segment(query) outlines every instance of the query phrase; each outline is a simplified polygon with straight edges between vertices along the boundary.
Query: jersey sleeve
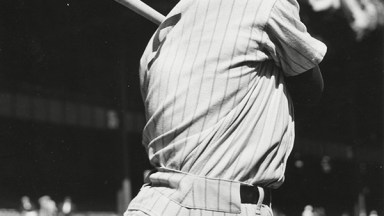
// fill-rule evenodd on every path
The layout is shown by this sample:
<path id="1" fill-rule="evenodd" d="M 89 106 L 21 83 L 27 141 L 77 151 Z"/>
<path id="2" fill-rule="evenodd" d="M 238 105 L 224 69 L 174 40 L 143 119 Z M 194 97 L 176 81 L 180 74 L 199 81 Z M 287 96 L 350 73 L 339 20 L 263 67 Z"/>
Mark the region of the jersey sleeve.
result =
<path id="1" fill-rule="evenodd" d="M 307 31 L 306 26 L 301 22 L 299 14 L 299 6 L 296 0 L 277 0 L 273 8 L 272 8 L 270 16 L 266 24 L 265 29 L 272 43 L 269 50 L 271 56 L 279 67 L 281 67 L 286 76 L 294 76 L 304 72 L 312 68 L 322 61 L 327 49 L 325 44 L 311 36 Z"/>

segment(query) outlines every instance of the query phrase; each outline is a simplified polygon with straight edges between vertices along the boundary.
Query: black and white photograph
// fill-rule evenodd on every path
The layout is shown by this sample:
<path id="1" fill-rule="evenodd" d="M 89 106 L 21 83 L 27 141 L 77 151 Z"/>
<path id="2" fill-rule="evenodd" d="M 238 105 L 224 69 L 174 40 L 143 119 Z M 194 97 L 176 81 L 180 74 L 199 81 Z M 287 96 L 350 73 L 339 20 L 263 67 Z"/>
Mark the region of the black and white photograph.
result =
<path id="1" fill-rule="evenodd" d="M 384 0 L 0 0 L 0 216 L 384 216 Z"/>

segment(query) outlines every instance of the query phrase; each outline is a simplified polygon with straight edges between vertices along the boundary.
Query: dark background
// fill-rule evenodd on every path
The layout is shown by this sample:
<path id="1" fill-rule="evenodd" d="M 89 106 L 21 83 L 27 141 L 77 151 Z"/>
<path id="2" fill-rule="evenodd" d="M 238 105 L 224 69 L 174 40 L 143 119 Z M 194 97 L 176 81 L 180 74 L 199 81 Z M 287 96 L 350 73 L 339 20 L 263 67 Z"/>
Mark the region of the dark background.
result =
<path id="1" fill-rule="evenodd" d="M 59 101 L 59 108 L 67 103 L 86 104 L 91 107 L 101 107 L 105 110 L 123 111 L 133 116 L 142 116 L 143 110 L 138 81 L 138 64 L 141 54 L 156 26 L 112 0 L 1 0 L 0 5 L 0 92 L 11 96 L 9 102 L 11 108 L 0 116 L 0 208 L 18 208 L 21 195 L 29 195 L 34 202 L 43 195 L 49 195 L 58 203 L 66 196 L 71 196 L 79 211 L 117 211 L 117 192 L 121 187 L 121 182 L 125 174 L 123 157 L 128 157 L 134 195 L 142 185 L 142 171 L 150 167 L 141 144 L 140 124 L 127 120 L 124 127 L 95 127 L 91 124 L 65 124 L 66 115 L 48 120 L 38 120 L 27 115 L 19 115 L 17 109 L 22 109 L 21 97 Z M 383 215 L 383 105 L 383 32 L 379 28 L 361 41 L 357 41 L 344 16 L 338 12 L 313 13 L 307 5 L 302 5 L 302 17 L 310 32 L 328 45 L 328 53 L 321 65 L 325 82 L 325 92 L 320 104 L 314 107 L 296 107 L 297 124 L 297 135 L 296 144 L 287 168 L 286 183 L 274 194 L 274 206 L 288 215 L 299 215 L 306 204 L 325 208 L 328 215 L 339 214 L 346 211 L 352 214 L 359 193 L 365 192 L 368 210 L 376 209 Z M 147 0 L 148 4 L 165 14 L 176 4 L 176 0 Z M 321 161 L 324 155 L 330 156 L 332 170 L 328 173 L 323 171 Z M 5 104 L 4 97 L 0 97 L 0 105 Z M 301 161 L 304 165 L 300 168 L 296 163 Z"/>

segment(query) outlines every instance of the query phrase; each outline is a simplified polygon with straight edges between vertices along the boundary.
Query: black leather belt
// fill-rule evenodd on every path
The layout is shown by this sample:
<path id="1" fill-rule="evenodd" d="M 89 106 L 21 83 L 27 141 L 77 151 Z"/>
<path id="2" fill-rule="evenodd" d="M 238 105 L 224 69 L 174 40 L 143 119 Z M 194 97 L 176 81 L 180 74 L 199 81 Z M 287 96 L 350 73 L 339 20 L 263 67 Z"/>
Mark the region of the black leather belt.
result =
<path id="1" fill-rule="evenodd" d="M 258 189 L 258 187 L 254 186 L 244 185 L 240 185 L 240 191 L 241 203 L 256 204 L 258 204 L 260 193 Z M 264 199 L 262 200 L 262 204 L 269 205 L 270 205 L 271 201 L 271 190 L 267 188 L 264 188 Z"/>

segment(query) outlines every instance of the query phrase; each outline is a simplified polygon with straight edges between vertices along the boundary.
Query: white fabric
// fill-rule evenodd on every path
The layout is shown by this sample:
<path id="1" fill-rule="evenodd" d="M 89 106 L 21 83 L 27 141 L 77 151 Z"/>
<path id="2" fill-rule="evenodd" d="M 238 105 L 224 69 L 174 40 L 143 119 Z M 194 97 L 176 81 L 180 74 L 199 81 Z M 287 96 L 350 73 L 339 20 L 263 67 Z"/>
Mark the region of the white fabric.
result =
<path id="1" fill-rule="evenodd" d="M 325 45 L 308 34 L 304 25 L 300 21 L 298 3 L 294 0 L 181 0 L 167 16 L 151 39 L 141 59 L 140 77 L 142 94 L 146 111 L 147 123 L 143 132 L 143 144 L 147 150 L 150 161 L 158 169 L 167 172 L 158 172 L 150 176 L 152 186 L 145 186 L 131 203 L 125 215 L 264 215 L 271 215 L 270 208 L 262 205 L 245 205 L 239 203 L 239 184 L 250 184 L 273 188 L 279 187 L 283 182 L 286 163 L 294 143 L 294 130 L 293 111 L 289 95 L 285 87 L 284 76 L 294 76 L 314 67 L 322 60 L 326 50 Z M 178 173 L 185 173 L 188 178 L 178 178 Z"/>
<path id="2" fill-rule="evenodd" d="M 145 104 L 147 121 L 143 134 L 143 143 L 147 150 L 150 161 L 155 166 L 206 177 L 222 179 L 275 188 L 282 184 L 287 159 L 293 146 L 294 136 L 293 110 L 284 82 L 284 75 L 291 76 L 299 74 L 313 67 L 320 62 L 326 51 L 325 45 L 308 34 L 304 25 L 300 21 L 297 1 L 291 0 L 181 0 L 169 14 L 150 41 L 142 57 L 140 75 L 143 99 Z"/>

